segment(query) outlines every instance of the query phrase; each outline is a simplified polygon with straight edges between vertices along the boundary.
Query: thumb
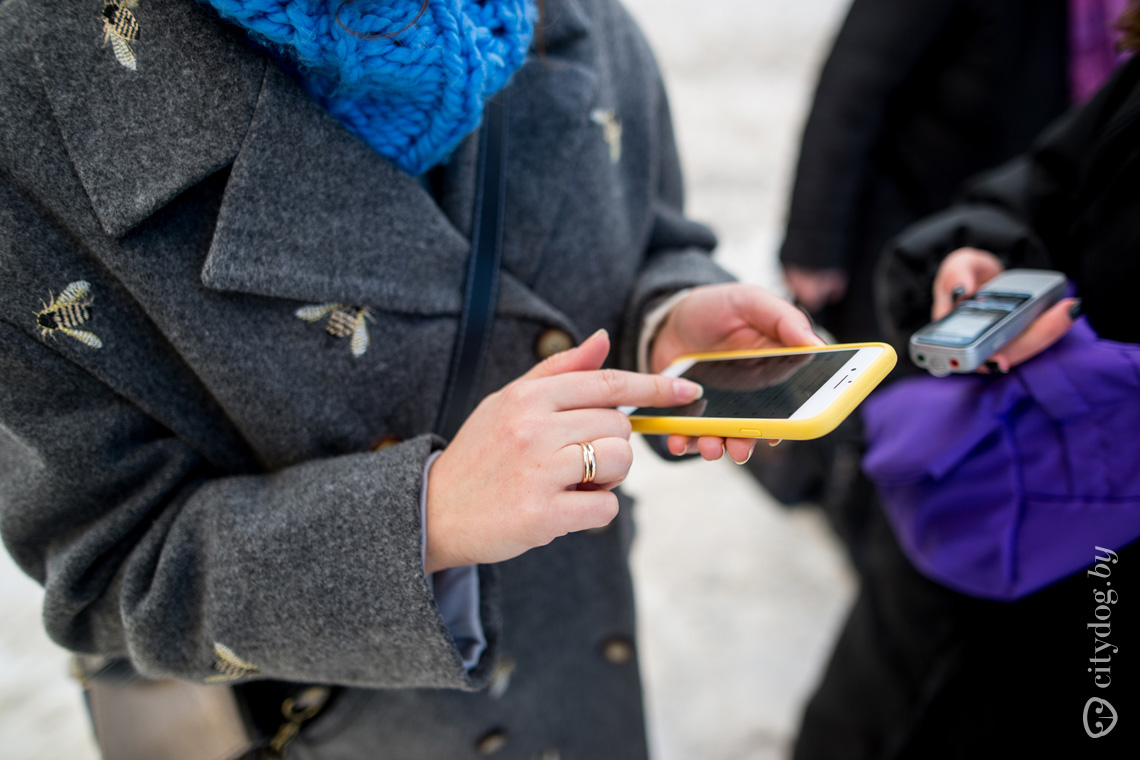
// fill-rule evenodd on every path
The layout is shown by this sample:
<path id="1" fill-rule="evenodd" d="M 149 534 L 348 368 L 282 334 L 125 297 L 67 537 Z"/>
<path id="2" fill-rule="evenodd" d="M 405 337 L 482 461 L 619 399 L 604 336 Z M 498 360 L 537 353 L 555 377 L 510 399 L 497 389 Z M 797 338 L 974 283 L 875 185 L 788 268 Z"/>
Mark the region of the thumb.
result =
<path id="1" fill-rule="evenodd" d="M 578 346 L 550 356 L 529 370 L 523 377 L 533 379 L 553 376 L 570 372 L 589 371 L 601 369 L 610 349 L 609 335 L 605 329 L 600 329 Z"/>
<path id="2" fill-rule="evenodd" d="M 974 248 L 967 247 L 957 249 L 947 256 L 940 266 L 934 282 L 932 317 L 933 322 L 951 313 L 956 304 L 956 296 L 961 295 L 972 296 L 982 284 L 993 278 L 1004 269 L 1003 264 L 990 252 Z"/>
<path id="3" fill-rule="evenodd" d="M 934 291 L 934 300 L 932 310 L 932 321 L 936 321 L 945 317 L 951 313 L 958 304 L 959 299 L 973 296 L 979 287 L 978 279 L 973 271 L 966 269 L 957 272 L 952 276 L 936 284 Z"/>

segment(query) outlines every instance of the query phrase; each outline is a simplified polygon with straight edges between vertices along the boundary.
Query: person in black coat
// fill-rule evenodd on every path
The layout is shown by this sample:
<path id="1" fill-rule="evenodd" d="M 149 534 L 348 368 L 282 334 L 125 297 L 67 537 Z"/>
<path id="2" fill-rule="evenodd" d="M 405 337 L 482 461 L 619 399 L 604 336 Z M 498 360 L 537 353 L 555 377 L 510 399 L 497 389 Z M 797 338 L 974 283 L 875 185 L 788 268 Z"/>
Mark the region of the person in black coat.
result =
<path id="1" fill-rule="evenodd" d="M 804 131 L 780 259 L 795 297 L 841 342 L 876 340 L 883 334 L 875 319 L 872 297 L 872 275 L 879 253 L 888 240 L 908 225 L 951 204 L 964 179 L 1016 156 L 1070 104 L 1067 74 L 1067 3 L 1063 0 L 854 0 L 821 74 L 810 115 Z"/>
<path id="2" fill-rule="evenodd" d="M 1111 653 L 1098 648 L 1089 624 L 1102 586 L 1083 569 L 1045 589 L 1010 603 L 985 601 L 957 593 L 921 575 L 904 555 L 880 512 L 873 524 L 876 550 L 864 573 L 862 589 L 818 690 L 807 707 L 795 755 L 796 760 L 835 758 L 1116 757 L 1134 754 L 1140 731 L 1140 661 L 1134 653 L 1140 640 L 1139 557 L 1134 542 L 1122 550 L 1112 568 L 1112 586 L 1121 596 L 1112 611 Z M 1101 339 L 1140 344 L 1140 323 L 1134 307 L 1140 272 L 1140 61 L 1133 60 L 1085 107 L 1067 114 L 1041 137 L 1031 152 L 992 172 L 971 187 L 960 204 L 907 230 L 889 247 L 878 275 L 881 311 L 897 346 L 934 314 L 948 310 L 957 287 L 968 293 L 1005 266 L 1057 268 L 1071 278 L 1081 299 L 1077 307 L 1068 299 L 1044 315 L 1019 339 L 993 357 L 999 371 L 1027 359 L 1059 338 L 1082 312 Z M 1140 39 L 1140 11 L 1135 2 L 1125 18 L 1129 45 Z M 1116 710 L 1116 720 L 1090 712 L 1088 699 L 1106 696 Z M 1092 667 L 1111 667 L 1111 688 L 1101 691 Z"/>
<path id="3" fill-rule="evenodd" d="M 872 280 L 879 253 L 888 240 L 908 225 L 951 204 L 966 178 L 1016 156 L 1071 103 L 1068 81 L 1068 9 L 1066 0 L 854 0 L 823 68 L 803 136 L 780 258 L 792 296 L 839 342 L 875 341 L 884 337 L 874 311 Z M 822 506 L 858 568 L 864 563 L 871 489 L 859 470 L 863 436 L 855 418 L 825 439 L 757 451 L 747 468 L 781 503 L 816 502 Z M 909 371 L 903 362 L 892 378 Z"/>

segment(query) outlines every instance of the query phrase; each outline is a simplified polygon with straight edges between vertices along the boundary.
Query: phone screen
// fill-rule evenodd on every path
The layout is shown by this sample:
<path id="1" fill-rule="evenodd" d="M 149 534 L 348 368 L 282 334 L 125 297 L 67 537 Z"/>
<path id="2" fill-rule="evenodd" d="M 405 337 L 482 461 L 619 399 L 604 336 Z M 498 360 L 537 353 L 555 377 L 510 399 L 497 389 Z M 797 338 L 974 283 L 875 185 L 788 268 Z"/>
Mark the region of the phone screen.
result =
<path id="1" fill-rule="evenodd" d="M 844 368 L 856 354 L 854 349 L 697 362 L 680 376 L 702 384 L 704 391 L 702 398 L 685 406 L 668 408 L 638 408 L 632 415 L 683 417 L 788 419 L 826 383 Z"/>

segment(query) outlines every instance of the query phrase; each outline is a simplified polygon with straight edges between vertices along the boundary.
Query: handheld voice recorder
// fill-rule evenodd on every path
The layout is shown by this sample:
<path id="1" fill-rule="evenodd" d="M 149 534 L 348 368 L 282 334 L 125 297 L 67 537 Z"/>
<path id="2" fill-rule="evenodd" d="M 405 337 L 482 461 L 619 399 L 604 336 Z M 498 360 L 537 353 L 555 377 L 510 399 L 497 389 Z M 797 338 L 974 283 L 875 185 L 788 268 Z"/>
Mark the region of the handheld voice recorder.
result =
<path id="1" fill-rule="evenodd" d="M 909 354 L 913 362 L 936 376 L 972 372 L 996 352 L 1020 334 L 1040 315 L 1065 295 L 1067 279 L 1062 273 L 1046 270 L 1012 269 L 1002 273 L 985 283 L 973 296 L 958 304 L 949 315 L 920 329 L 910 337 Z"/>

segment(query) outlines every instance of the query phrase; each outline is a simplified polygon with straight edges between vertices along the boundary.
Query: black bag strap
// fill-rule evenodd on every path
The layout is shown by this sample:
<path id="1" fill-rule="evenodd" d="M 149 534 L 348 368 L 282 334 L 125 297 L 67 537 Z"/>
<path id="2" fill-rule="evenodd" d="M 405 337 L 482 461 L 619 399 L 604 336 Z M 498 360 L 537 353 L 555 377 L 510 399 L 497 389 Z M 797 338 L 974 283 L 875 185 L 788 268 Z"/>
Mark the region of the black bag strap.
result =
<path id="1" fill-rule="evenodd" d="M 435 429 L 444 438 L 451 439 L 474 407 L 485 362 L 496 308 L 502 251 L 506 180 L 508 95 L 504 90 L 486 103 L 480 144 L 472 229 L 472 251 L 469 259 L 463 306 L 443 402 Z"/>

